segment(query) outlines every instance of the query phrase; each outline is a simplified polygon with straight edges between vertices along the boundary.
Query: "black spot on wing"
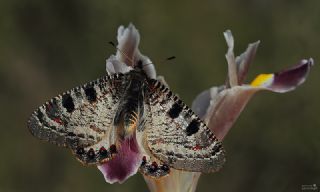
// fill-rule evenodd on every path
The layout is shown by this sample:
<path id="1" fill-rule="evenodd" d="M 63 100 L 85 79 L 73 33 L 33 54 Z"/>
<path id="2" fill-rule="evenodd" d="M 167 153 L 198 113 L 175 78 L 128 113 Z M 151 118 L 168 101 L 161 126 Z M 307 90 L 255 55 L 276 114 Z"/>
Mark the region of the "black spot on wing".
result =
<path id="1" fill-rule="evenodd" d="M 109 153 L 103 146 L 99 149 L 99 153 L 100 159 L 104 159 L 104 158 L 108 157 Z"/>
<path id="2" fill-rule="evenodd" d="M 85 93 L 86 96 L 89 102 L 95 102 L 97 98 L 97 94 L 95 89 L 93 88 L 95 87 L 88 87 L 84 89 Z"/>
<path id="3" fill-rule="evenodd" d="M 44 114 L 38 109 L 36 113 L 36 115 L 40 122 L 43 122 Z"/>
<path id="4" fill-rule="evenodd" d="M 71 132 L 67 132 L 67 136 L 71 137 L 75 137 L 77 135 L 75 133 Z"/>
<path id="5" fill-rule="evenodd" d="M 87 156 L 89 160 L 90 160 L 94 159 L 96 155 L 95 156 L 95 152 L 93 148 L 90 148 L 87 153 Z"/>
<path id="6" fill-rule="evenodd" d="M 173 117 L 173 119 L 178 117 L 181 112 L 183 108 L 182 106 L 176 103 L 174 103 L 168 112 L 168 114 L 172 119 Z"/>
<path id="7" fill-rule="evenodd" d="M 219 153 L 217 152 L 221 151 L 222 147 L 222 144 L 220 143 L 219 143 L 215 146 L 214 147 L 212 151 L 212 154 L 213 156 L 217 154 L 215 153 Z"/>
<path id="8" fill-rule="evenodd" d="M 76 154 L 78 155 L 82 155 L 86 152 L 85 151 L 83 147 L 78 147 L 76 150 Z"/>
<path id="9" fill-rule="evenodd" d="M 192 120 L 186 128 L 186 132 L 187 136 L 190 136 L 198 132 L 200 124 L 200 121 L 196 120 Z"/>
<path id="10" fill-rule="evenodd" d="M 73 100 L 73 99 L 70 94 L 64 94 L 62 97 L 62 104 L 65 109 L 66 107 L 67 112 L 71 113 L 72 112 L 74 111 L 75 107 Z"/>

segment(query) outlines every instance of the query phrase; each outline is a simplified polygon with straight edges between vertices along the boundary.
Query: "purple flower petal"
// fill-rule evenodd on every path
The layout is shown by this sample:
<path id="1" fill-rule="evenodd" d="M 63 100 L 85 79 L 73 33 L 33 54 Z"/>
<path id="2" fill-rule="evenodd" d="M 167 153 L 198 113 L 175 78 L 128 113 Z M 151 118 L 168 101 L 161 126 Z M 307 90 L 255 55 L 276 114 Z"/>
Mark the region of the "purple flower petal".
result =
<path id="1" fill-rule="evenodd" d="M 216 86 L 199 94 L 194 101 L 191 108 L 207 123 L 208 127 L 212 130 L 219 140 L 222 140 L 228 132 L 250 99 L 257 91 L 266 90 L 282 93 L 290 91 L 294 89 L 305 81 L 311 66 L 313 65 L 313 59 L 302 60 L 298 65 L 278 73 L 270 74 L 264 74 L 260 75 L 249 85 L 236 86 L 220 90 Z"/>
<path id="2" fill-rule="evenodd" d="M 291 68 L 288 69 L 278 73 L 274 73 L 273 79 L 272 83 L 269 84 L 264 87 L 268 89 L 269 90 L 275 92 L 283 93 L 286 92 L 293 90 L 304 82 L 309 72 L 311 67 L 314 63 L 312 58 L 308 59 L 310 60 L 302 60 L 296 65 Z"/>
<path id="3" fill-rule="evenodd" d="M 103 164 L 98 166 L 98 168 L 102 173 L 103 174 L 106 181 L 107 182 L 112 184 L 113 183 L 117 182 L 122 183 L 128 178 L 136 173 L 141 164 L 142 158 L 136 138 L 135 139 L 135 136 L 125 140 L 121 143 L 119 148 L 117 149 L 117 153 L 114 158 L 107 162 Z"/>

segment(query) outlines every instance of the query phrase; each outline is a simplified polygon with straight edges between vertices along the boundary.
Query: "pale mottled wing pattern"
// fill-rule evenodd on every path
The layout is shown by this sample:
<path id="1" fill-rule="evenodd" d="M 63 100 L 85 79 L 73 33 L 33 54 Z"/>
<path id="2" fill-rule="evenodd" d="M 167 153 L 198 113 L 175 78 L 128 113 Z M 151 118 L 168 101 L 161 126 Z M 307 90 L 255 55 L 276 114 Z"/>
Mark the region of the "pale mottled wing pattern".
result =
<path id="1" fill-rule="evenodd" d="M 113 131 L 113 118 L 119 103 L 119 98 L 124 91 L 127 75 L 118 74 L 110 76 L 105 76 L 96 80 L 75 88 L 55 97 L 41 106 L 33 112 L 28 122 L 28 128 L 34 136 L 54 144 L 70 148 L 79 160 L 86 164 L 95 164 L 112 156 L 112 151 L 108 148 L 114 144 Z"/>
<path id="2" fill-rule="evenodd" d="M 156 80 L 149 80 L 148 86 L 150 91 L 146 98 L 148 105 L 145 124 L 146 144 L 153 155 L 163 162 L 176 169 L 197 172 L 214 172 L 219 170 L 225 162 L 225 153 L 221 144 L 210 130 L 194 113 L 190 108 L 186 105 L 165 86 Z"/>

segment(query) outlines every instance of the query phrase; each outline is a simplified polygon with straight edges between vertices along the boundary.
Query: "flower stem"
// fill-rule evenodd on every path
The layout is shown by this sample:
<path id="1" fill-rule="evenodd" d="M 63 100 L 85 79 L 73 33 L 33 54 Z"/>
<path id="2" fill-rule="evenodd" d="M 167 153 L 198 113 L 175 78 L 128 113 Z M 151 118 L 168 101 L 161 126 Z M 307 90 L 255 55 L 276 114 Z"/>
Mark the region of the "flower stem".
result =
<path id="1" fill-rule="evenodd" d="M 147 176 L 143 176 L 150 190 L 150 192 L 194 192 L 196 189 L 199 178 L 201 174 L 202 173 L 194 172 L 188 172 L 177 170 L 171 169 L 171 171 L 169 175 L 165 177 L 159 179 L 155 179 Z"/>

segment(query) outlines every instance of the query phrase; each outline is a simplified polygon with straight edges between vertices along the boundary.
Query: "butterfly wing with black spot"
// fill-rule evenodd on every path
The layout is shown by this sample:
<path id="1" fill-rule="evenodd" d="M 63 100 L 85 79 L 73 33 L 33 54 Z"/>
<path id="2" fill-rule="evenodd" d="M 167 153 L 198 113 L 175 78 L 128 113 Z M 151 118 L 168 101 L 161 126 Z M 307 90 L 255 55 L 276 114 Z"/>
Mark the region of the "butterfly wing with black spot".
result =
<path id="1" fill-rule="evenodd" d="M 112 76 L 106 76 L 73 89 L 55 97 L 38 108 L 31 116 L 28 122 L 28 127 L 31 133 L 36 137 L 54 144 L 70 148 L 75 154 L 80 161 L 86 164 L 93 164 L 111 157 L 111 152 L 108 148 L 114 144 L 114 139 L 113 119 L 119 102 L 119 98 L 124 91 L 127 75 L 117 74 Z"/>
<path id="2" fill-rule="evenodd" d="M 158 81 L 154 80 L 149 80 L 148 86 L 149 92 L 146 103 L 148 103 L 145 126 L 146 144 L 152 154 L 161 161 L 176 169 L 197 172 L 214 172 L 219 170 L 225 162 L 224 151 L 221 142 L 219 142 L 211 131 L 194 113 L 191 109 L 187 106 L 165 86 Z"/>

